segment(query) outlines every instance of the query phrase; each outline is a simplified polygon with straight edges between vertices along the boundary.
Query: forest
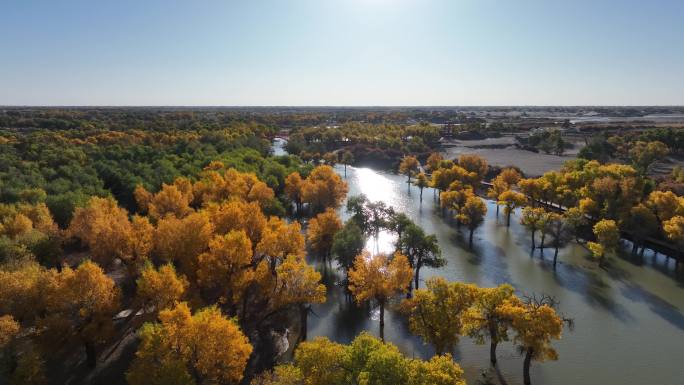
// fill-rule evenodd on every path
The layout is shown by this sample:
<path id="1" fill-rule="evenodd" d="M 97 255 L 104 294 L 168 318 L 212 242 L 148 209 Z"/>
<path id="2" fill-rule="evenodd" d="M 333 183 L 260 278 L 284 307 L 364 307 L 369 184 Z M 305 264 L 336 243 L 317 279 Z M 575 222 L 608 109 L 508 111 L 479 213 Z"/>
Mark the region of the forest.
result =
<path id="1" fill-rule="evenodd" d="M 0 382 L 14 384 L 50 384 L 73 383 L 314 385 L 335 384 L 465 384 L 464 371 L 453 356 L 461 337 L 489 346 L 489 361 L 496 366 L 498 344 L 512 342 L 521 353 L 524 384 L 531 384 L 530 364 L 560 358 L 553 344 L 575 324 L 552 296 L 523 293 L 507 283 L 490 288 L 433 276 L 423 281 L 420 269 L 441 269 L 447 264 L 438 241 L 405 214 L 384 203 L 348 193 L 347 167 L 362 163 L 393 167 L 418 189 L 421 205 L 424 190 L 432 190 L 441 213 L 467 232 L 470 249 L 478 242 L 472 235 L 485 222 L 488 198 L 508 225 L 516 219 L 529 231 L 531 254 L 551 248 L 554 270 L 561 247 L 575 241 L 588 249 L 600 268 L 619 252 L 621 238 L 629 239 L 635 256 L 655 243 L 671 251 L 684 249 L 684 203 L 681 168 L 658 180 L 650 174 L 655 162 L 684 149 L 682 131 L 657 129 L 625 136 L 596 136 L 576 159 L 537 178 L 528 178 L 514 167 L 492 168 L 483 157 L 467 153 L 447 160 L 439 152 L 440 131 L 419 113 L 402 111 L 337 113 L 334 125 L 328 111 L 282 113 L 203 109 L 10 109 L 0 113 Z M 346 345 L 324 337 L 307 338 L 307 324 L 313 305 L 325 302 L 328 286 L 310 258 L 339 268 L 346 298 L 360 307 L 379 308 L 379 336 L 364 331 Z M 412 333 L 435 350 L 430 358 L 410 357 L 384 338 L 385 310 L 398 308 Z M 393 253 L 370 253 L 365 244 L 384 231 L 396 236 Z M 287 129 L 289 155 L 273 155 L 270 147 L 275 136 Z M 397 113 L 421 121 L 414 124 L 398 123 Z"/>

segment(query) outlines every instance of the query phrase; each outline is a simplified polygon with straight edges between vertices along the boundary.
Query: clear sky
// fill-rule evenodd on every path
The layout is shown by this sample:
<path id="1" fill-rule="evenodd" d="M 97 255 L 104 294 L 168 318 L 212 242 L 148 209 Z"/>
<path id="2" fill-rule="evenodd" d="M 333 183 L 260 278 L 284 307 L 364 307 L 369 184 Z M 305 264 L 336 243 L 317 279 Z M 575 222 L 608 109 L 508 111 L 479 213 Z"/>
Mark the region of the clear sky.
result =
<path id="1" fill-rule="evenodd" d="M 0 105 L 594 105 L 684 105 L 684 1 L 680 0 L 327 0 L 256 0 L 242 1 L 106 0 L 2 0 L 0 7 Z"/>

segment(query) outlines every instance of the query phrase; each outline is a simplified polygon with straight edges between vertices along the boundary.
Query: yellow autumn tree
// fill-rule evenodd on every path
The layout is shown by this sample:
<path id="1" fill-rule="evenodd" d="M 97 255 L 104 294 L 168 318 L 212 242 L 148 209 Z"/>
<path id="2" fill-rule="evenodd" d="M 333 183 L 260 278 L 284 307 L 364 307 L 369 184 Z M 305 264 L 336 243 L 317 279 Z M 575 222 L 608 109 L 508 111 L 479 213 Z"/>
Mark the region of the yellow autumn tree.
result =
<path id="1" fill-rule="evenodd" d="M 92 367 L 96 365 L 98 345 L 106 341 L 113 334 L 113 327 L 112 318 L 119 308 L 120 291 L 114 282 L 95 262 L 86 261 L 73 270 L 67 266 L 58 273 L 53 273 L 46 298 L 47 306 L 46 316 L 38 324 L 48 330 L 44 333 L 50 339 L 74 336 L 84 345 L 88 365 Z"/>
<path id="2" fill-rule="evenodd" d="M 469 230 L 469 247 L 472 248 L 473 244 L 473 238 L 474 230 L 483 223 L 487 212 L 487 207 L 484 200 L 474 195 L 472 195 L 467 198 L 465 202 L 458 212 L 457 217 L 460 223 L 465 224 Z"/>
<path id="3" fill-rule="evenodd" d="M 337 344 L 321 336 L 311 341 L 301 343 L 296 350 L 293 364 L 279 365 L 270 373 L 256 380 L 251 385 L 303 385 L 336 385 L 359 384 L 390 385 L 465 385 L 462 370 L 449 354 L 437 355 L 426 361 L 419 359 L 411 359 L 404 356 L 395 345 L 385 343 L 363 331 L 348 345 Z M 275 382 L 262 382 L 265 378 Z"/>
<path id="4" fill-rule="evenodd" d="M 268 307 L 266 313 L 259 317 L 262 322 L 278 313 L 294 307 L 300 312 L 300 327 L 301 339 L 305 340 L 307 336 L 307 329 L 308 315 L 311 303 L 324 303 L 326 299 L 326 287 L 321 282 L 321 274 L 317 271 L 302 258 L 290 254 L 283 262 L 276 267 L 275 274 L 261 274 L 257 271 L 259 285 L 262 298 L 268 302 Z"/>
<path id="5" fill-rule="evenodd" d="M 195 282 L 196 276 L 198 256 L 206 250 L 213 235 L 213 227 L 207 214 L 203 211 L 199 211 L 180 219 L 174 216 L 167 216 L 159 221 L 157 227 L 155 234 L 154 252 L 157 257 L 166 262 L 174 262 L 179 268 L 181 273 L 185 275 L 191 282 Z"/>
<path id="6" fill-rule="evenodd" d="M 593 227 L 593 231 L 597 242 L 588 242 L 587 244 L 593 254 L 599 261 L 599 266 L 603 266 L 606 253 L 612 252 L 616 251 L 620 237 L 620 232 L 616 222 L 613 220 L 604 219 L 597 222 Z"/>
<path id="7" fill-rule="evenodd" d="M 108 266 L 116 258 L 126 259 L 132 255 L 133 238 L 132 229 L 126 210 L 118 206 L 115 200 L 111 198 L 92 197 L 85 207 L 76 209 L 72 220 L 67 231 L 70 236 L 80 239 L 83 244 L 88 247 L 94 260 L 104 266 Z"/>
<path id="8" fill-rule="evenodd" d="M 347 183 L 343 181 L 341 177 L 335 173 L 332 167 L 326 165 L 322 165 L 313 169 L 303 184 L 302 189 L 302 202 L 309 204 L 314 212 L 320 212 L 328 208 L 336 208 L 340 206 L 348 191 Z"/>
<path id="9" fill-rule="evenodd" d="M 218 298 L 231 304 L 237 303 L 243 296 L 244 290 L 253 282 L 255 275 L 252 268 L 253 254 L 251 242 L 243 230 L 232 230 L 228 234 L 215 236 L 210 242 L 208 251 L 199 255 L 199 268 L 197 273 L 200 286 L 206 290 L 212 292 L 211 298 Z"/>
<path id="10" fill-rule="evenodd" d="M 140 276 L 136 282 L 137 286 L 136 293 L 137 299 L 142 307 L 147 310 L 152 310 L 156 313 L 164 309 L 175 306 L 181 300 L 189 285 L 187 280 L 182 276 L 178 276 L 173 265 L 169 264 L 161 266 L 157 269 L 149 262 L 141 272 Z"/>
<path id="11" fill-rule="evenodd" d="M 475 188 L 479 187 L 479 184 L 483 179 L 486 174 L 488 169 L 488 165 L 486 159 L 476 154 L 461 154 L 458 159 L 458 165 L 469 173 L 470 183 Z"/>
<path id="12" fill-rule="evenodd" d="M 409 315 L 409 327 L 411 332 L 421 337 L 425 343 L 431 343 L 438 355 L 452 352 L 459 339 L 462 327 L 462 315 L 473 303 L 477 290 L 477 286 L 460 283 L 450 283 L 442 278 L 432 278 L 427 281 L 427 288 L 415 290 L 412 297 L 403 301 L 401 305 L 402 312 Z"/>
<path id="13" fill-rule="evenodd" d="M 420 192 L 420 202 L 422 203 L 423 192 L 424 188 L 429 187 L 430 185 L 430 181 L 426 175 L 425 173 L 421 172 L 417 174 L 416 179 L 414 183 L 415 186 L 419 188 Z"/>
<path id="14" fill-rule="evenodd" d="M 286 177 L 285 182 L 285 193 L 289 200 L 295 203 L 297 214 L 301 214 L 300 213 L 302 205 L 302 190 L 304 181 L 303 180 L 298 172 L 293 172 Z"/>
<path id="15" fill-rule="evenodd" d="M 0 351 L 14 339 L 14 337 L 18 335 L 20 330 L 20 326 L 18 322 L 10 315 L 2 315 L 0 318 Z"/>
<path id="16" fill-rule="evenodd" d="M 253 348 L 234 321 L 223 316 L 217 308 L 213 307 L 203 309 L 192 315 L 186 303 L 180 303 L 175 308 L 161 311 L 159 315 L 159 323 L 148 323 L 144 325 L 139 334 L 141 341 L 135 358 L 127 374 L 128 382 L 133 385 L 196 384 L 194 383 L 215 385 L 224 384 L 239 384 L 243 378 L 246 365 Z"/>
<path id="17" fill-rule="evenodd" d="M 277 264 L 282 262 L 287 256 L 292 255 L 301 258 L 305 256 L 305 244 L 304 237 L 301 233 L 301 226 L 298 222 L 286 223 L 283 219 L 276 217 L 270 217 L 261 238 L 256 248 L 257 254 L 260 258 L 265 258 L 270 262 L 271 268 L 274 271 Z"/>
<path id="18" fill-rule="evenodd" d="M 529 369 L 532 361 L 558 360 L 558 354 L 551 344 L 551 339 L 560 339 L 563 328 L 563 320 L 556 312 L 552 306 L 544 301 L 531 301 L 530 303 L 514 302 L 507 302 L 501 309 L 511 320 L 511 326 L 516 334 L 513 339 L 524 354 L 524 361 L 523 372 L 525 385 L 531 385 Z"/>
<path id="19" fill-rule="evenodd" d="M 419 162 L 415 156 L 406 156 L 402 158 L 399 167 L 399 172 L 402 174 L 407 175 L 407 182 L 410 186 L 411 180 L 411 176 L 419 171 L 420 166 Z"/>
<path id="20" fill-rule="evenodd" d="M 680 251 L 684 250 L 684 216 L 674 216 L 663 223 L 663 229 L 668 239 L 673 242 L 677 245 Z"/>
<path id="21" fill-rule="evenodd" d="M 221 234 L 225 234 L 231 231 L 243 231 L 247 234 L 254 247 L 260 241 L 267 224 L 267 219 L 256 202 L 247 202 L 243 200 L 233 199 L 219 204 L 213 203 L 209 204 L 204 211 L 205 211 L 214 227 L 216 233 Z"/>
<path id="22" fill-rule="evenodd" d="M 330 257 L 331 250 L 335 234 L 342 229 L 342 222 L 334 209 L 330 208 L 310 220 L 307 230 L 307 239 L 312 252 L 326 260 Z"/>
<path id="23" fill-rule="evenodd" d="M 495 365 L 497 361 L 496 354 L 496 350 L 499 343 L 508 340 L 508 330 L 512 321 L 511 316 L 505 311 L 512 305 L 516 306 L 521 305 L 520 300 L 514 295 L 515 289 L 507 284 L 492 288 L 477 288 L 472 304 L 464 313 L 462 321 L 463 325 L 463 333 L 468 335 L 475 339 L 476 344 L 483 344 L 487 338 L 490 340 L 490 362 Z"/>
<path id="24" fill-rule="evenodd" d="M 193 198 L 191 190 L 183 189 L 187 184 L 183 182 L 178 184 L 163 184 L 161 190 L 157 193 L 153 195 L 147 207 L 150 217 L 155 219 L 159 219 L 169 215 L 175 216 L 177 218 L 183 218 L 193 211 L 190 205 Z"/>
<path id="25" fill-rule="evenodd" d="M 397 252 L 391 259 L 386 254 L 378 254 L 372 257 L 368 252 L 364 252 L 355 259 L 354 266 L 349 272 L 349 288 L 357 303 L 375 301 L 380 310 L 380 327 L 381 335 L 384 341 L 384 311 L 389 300 L 397 295 L 406 293 L 413 277 L 413 270 L 408 261 L 407 257 Z"/>
<path id="26" fill-rule="evenodd" d="M 510 225 L 510 218 L 516 208 L 521 207 L 525 204 L 526 200 L 525 195 L 512 190 L 507 190 L 500 194 L 498 198 L 498 204 L 504 206 L 504 213 L 506 216 L 506 224 L 508 228 Z"/>

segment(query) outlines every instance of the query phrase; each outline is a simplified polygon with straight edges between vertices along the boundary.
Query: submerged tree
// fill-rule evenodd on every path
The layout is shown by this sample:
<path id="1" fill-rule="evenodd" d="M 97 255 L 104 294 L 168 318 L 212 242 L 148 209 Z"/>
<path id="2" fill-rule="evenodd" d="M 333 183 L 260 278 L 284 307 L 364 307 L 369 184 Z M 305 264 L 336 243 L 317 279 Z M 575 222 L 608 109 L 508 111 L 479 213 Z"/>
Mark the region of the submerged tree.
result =
<path id="1" fill-rule="evenodd" d="M 490 361 L 494 366 L 497 363 L 496 352 L 497 347 L 500 342 L 508 340 L 508 329 L 510 328 L 512 320 L 510 315 L 506 309 L 512 305 L 518 305 L 520 301 L 514 294 L 514 290 L 512 286 L 505 284 L 492 288 L 477 288 L 472 305 L 465 313 L 463 317 L 463 326 L 464 334 L 468 334 L 475 339 L 476 343 L 483 344 L 486 337 L 490 339 Z"/>
<path id="2" fill-rule="evenodd" d="M 542 229 L 543 223 L 543 217 L 547 214 L 543 208 L 536 208 L 527 206 L 522 210 L 521 223 L 524 226 L 531 232 L 531 253 L 533 253 L 536 248 L 535 237 L 536 232 Z"/>
<path id="3" fill-rule="evenodd" d="M 427 288 L 416 290 L 412 298 L 404 300 L 401 305 L 401 310 L 409 316 L 409 325 L 411 332 L 421 337 L 424 342 L 431 344 L 439 355 L 452 352 L 459 339 L 463 324 L 463 315 L 473 302 L 478 288 L 472 284 L 450 283 L 442 278 L 432 278 L 427 281 Z"/>
<path id="4" fill-rule="evenodd" d="M 437 239 L 435 235 L 426 235 L 420 226 L 411 223 L 405 230 L 401 239 L 398 245 L 400 250 L 408 259 L 410 265 L 415 270 L 414 274 L 415 288 L 418 289 L 419 285 L 419 277 L 421 268 L 425 266 L 435 268 L 443 267 L 446 263 L 446 260 L 442 258 L 440 248 Z"/>
<path id="5" fill-rule="evenodd" d="M 569 240 L 571 232 L 570 226 L 565 216 L 557 213 L 549 213 L 547 225 L 548 231 L 551 236 L 553 236 L 553 244 L 554 250 L 553 265 L 555 270 L 557 263 L 557 259 L 561 245 Z"/>
<path id="6" fill-rule="evenodd" d="M 510 225 L 510 218 L 515 209 L 524 205 L 526 201 L 525 195 L 512 190 L 508 190 L 499 195 L 498 200 L 498 204 L 504 206 L 504 213 L 507 219 L 506 222 L 507 227 L 511 226 Z"/>
<path id="7" fill-rule="evenodd" d="M 355 222 L 350 220 L 345 223 L 343 228 L 334 235 L 331 252 L 345 272 L 345 278 L 348 274 L 348 272 L 353 266 L 354 260 L 364 249 L 366 241 L 364 234 Z"/>
<path id="8" fill-rule="evenodd" d="M 615 251 L 618 245 L 620 236 L 619 230 L 615 221 L 604 219 L 596 223 L 593 228 L 593 231 L 596 238 L 597 242 L 588 242 L 587 245 L 590 249 L 592 253 L 599 261 L 599 266 L 603 268 L 606 253 Z"/>
<path id="9" fill-rule="evenodd" d="M 295 203 L 295 207 L 297 212 L 297 215 L 301 215 L 301 210 L 303 201 L 302 194 L 303 180 L 298 172 L 293 172 L 286 177 L 284 187 L 287 198 L 291 201 Z"/>
<path id="10" fill-rule="evenodd" d="M 423 189 L 430 186 L 430 181 L 427 177 L 423 172 L 421 172 L 417 174 L 416 179 L 414 183 L 419 189 L 420 191 L 420 201 L 422 204 Z"/>
<path id="11" fill-rule="evenodd" d="M 397 253 L 390 259 L 386 254 L 378 254 L 372 257 L 369 253 L 365 252 L 356 257 L 353 269 L 349 271 L 349 288 L 358 303 L 362 303 L 374 300 L 380 308 L 380 334 L 384 341 L 384 313 L 386 304 L 390 299 L 407 291 L 413 275 L 413 271 L 405 255 Z"/>
<path id="12" fill-rule="evenodd" d="M 405 156 L 402 160 L 399 166 L 399 172 L 402 174 L 407 175 L 407 182 L 410 187 L 411 181 L 411 176 L 419 170 L 420 166 L 419 162 L 415 156 Z"/>
<path id="13" fill-rule="evenodd" d="M 469 246 L 472 250 L 473 242 L 473 238 L 474 230 L 483 223 L 487 212 L 487 207 L 484 201 L 480 198 L 474 195 L 468 197 L 466 201 L 459 211 L 457 216 L 459 221 L 467 226 L 469 230 Z"/>
<path id="14" fill-rule="evenodd" d="M 327 210 L 310 220 L 307 232 L 307 238 L 310 247 L 313 253 L 323 258 L 323 260 L 328 260 L 331 253 L 334 238 L 337 232 L 340 231 L 343 225 L 339 217 L 334 209 L 328 208 Z"/>
<path id="15" fill-rule="evenodd" d="M 350 151 L 346 150 L 342 153 L 341 158 L 341 162 L 344 166 L 344 176 L 346 179 L 347 175 L 347 166 L 353 164 L 355 160 L 353 155 Z"/>
<path id="16" fill-rule="evenodd" d="M 556 313 L 553 300 L 547 297 L 542 297 L 541 299 L 531 298 L 524 302 L 509 302 L 503 306 L 503 310 L 511 320 L 511 327 L 516 333 L 513 340 L 517 344 L 524 356 L 523 372 L 525 385 L 530 385 L 531 381 L 529 372 L 531 361 L 558 360 L 558 354 L 551 344 L 551 339 L 560 339 L 565 320 Z"/>
<path id="17" fill-rule="evenodd" d="M 329 165 L 322 165 L 313 169 L 302 185 L 302 202 L 309 204 L 314 213 L 319 213 L 328 208 L 336 208 L 340 206 L 348 190 L 348 186 L 334 170 Z"/>

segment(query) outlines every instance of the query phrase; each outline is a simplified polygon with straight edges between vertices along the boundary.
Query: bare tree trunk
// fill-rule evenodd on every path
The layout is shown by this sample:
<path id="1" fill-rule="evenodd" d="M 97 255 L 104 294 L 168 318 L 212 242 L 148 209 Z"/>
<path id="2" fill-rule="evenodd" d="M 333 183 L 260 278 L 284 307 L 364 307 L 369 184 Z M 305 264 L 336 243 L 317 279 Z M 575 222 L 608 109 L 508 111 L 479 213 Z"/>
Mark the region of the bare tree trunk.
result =
<path id="1" fill-rule="evenodd" d="M 470 229 L 469 238 L 469 248 L 472 249 L 473 245 L 473 239 L 474 229 L 472 228 Z"/>
<path id="2" fill-rule="evenodd" d="M 419 287 L 419 276 L 420 266 L 417 266 L 414 278 L 415 285 L 415 289 L 418 289 Z"/>
<path id="3" fill-rule="evenodd" d="M 498 343 L 498 335 L 496 325 L 495 323 L 490 321 L 489 325 L 490 341 L 490 361 L 492 365 L 496 365 L 497 363 L 496 351 Z"/>
<path id="4" fill-rule="evenodd" d="M 301 304 L 303 305 L 300 305 L 300 329 L 301 327 L 300 333 L 300 337 L 301 341 L 306 341 L 307 339 L 308 319 L 309 307 L 305 305 Z"/>
<path id="5" fill-rule="evenodd" d="M 381 339 L 383 342 L 385 341 L 384 336 L 384 321 L 385 305 L 385 301 L 381 299 L 380 304 L 380 333 Z"/>
<path id="6" fill-rule="evenodd" d="M 530 372 L 529 374 L 530 368 L 531 360 L 533 353 L 533 349 L 529 348 L 526 351 L 524 361 L 524 384 L 527 385 L 531 385 Z"/>
<path id="7" fill-rule="evenodd" d="M 84 343 L 86 355 L 86 362 L 88 367 L 92 369 L 96 367 L 97 361 L 97 356 L 96 349 L 93 343 L 88 341 L 85 341 Z"/>
<path id="8" fill-rule="evenodd" d="M 557 259 L 559 251 L 559 244 L 557 240 L 555 243 L 555 250 L 554 254 L 553 263 L 554 270 L 556 269 Z"/>

